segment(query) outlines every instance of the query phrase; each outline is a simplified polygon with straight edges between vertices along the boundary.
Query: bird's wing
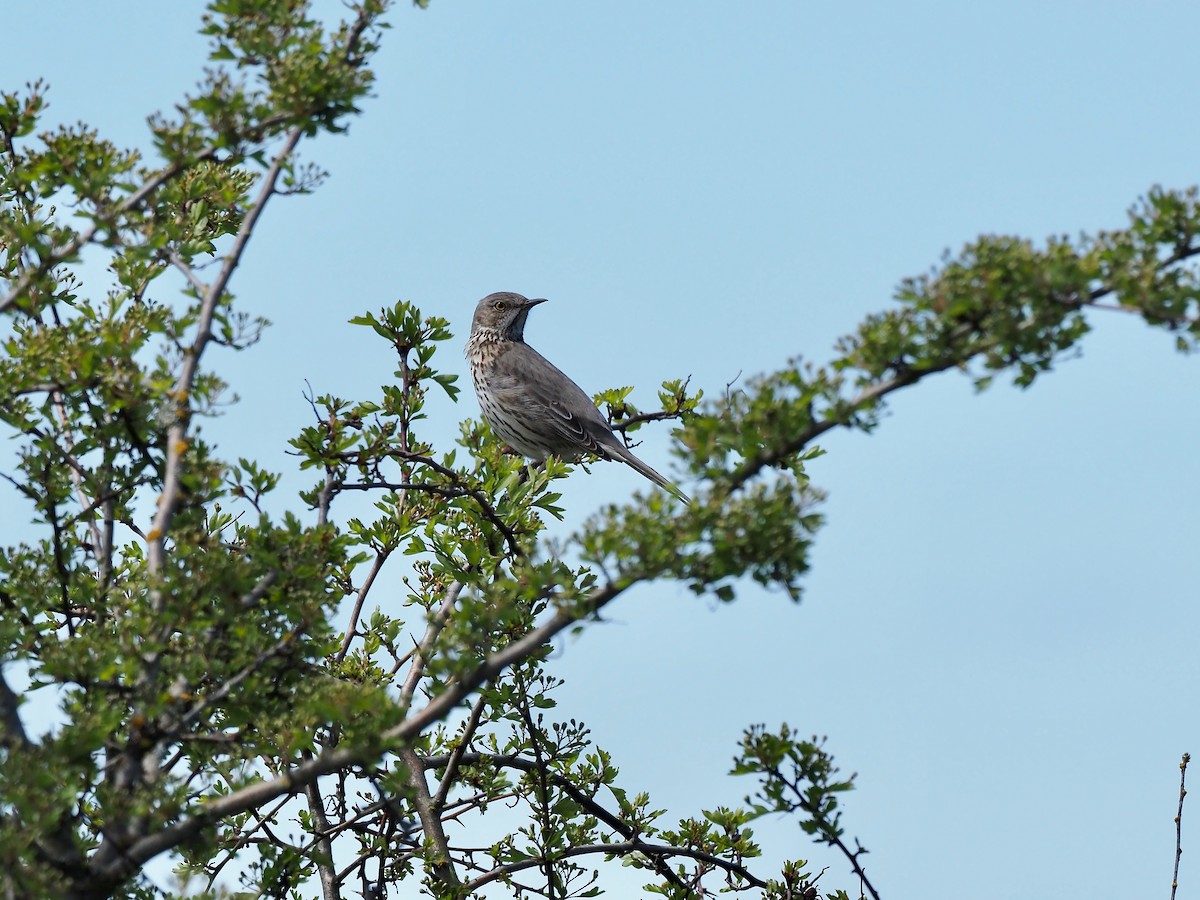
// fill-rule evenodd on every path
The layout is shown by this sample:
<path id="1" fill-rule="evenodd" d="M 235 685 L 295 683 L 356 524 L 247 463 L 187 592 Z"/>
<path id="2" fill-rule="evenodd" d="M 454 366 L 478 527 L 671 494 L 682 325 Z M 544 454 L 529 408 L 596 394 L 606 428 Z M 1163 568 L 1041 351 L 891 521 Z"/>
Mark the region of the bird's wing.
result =
<path id="1" fill-rule="evenodd" d="M 512 345 L 499 355 L 489 375 L 489 387 L 503 403 L 514 405 L 526 404 L 529 412 L 562 436 L 564 443 L 576 445 L 600 456 L 609 457 L 613 448 L 620 444 L 591 399 L 566 375 L 532 348 L 523 343 Z"/>
<path id="2" fill-rule="evenodd" d="M 592 401 L 572 380 L 526 344 L 514 344 L 499 355 L 488 374 L 488 386 L 501 404 L 511 408 L 523 405 L 529 414 L 561 436 L 563 446 L 574 451 L 586 450 L 604 458 L 623 461 L 643 475 L 666 489 L 687 504 L 691 501 L 678 487 L 637 457 L 621 443 Z"/>

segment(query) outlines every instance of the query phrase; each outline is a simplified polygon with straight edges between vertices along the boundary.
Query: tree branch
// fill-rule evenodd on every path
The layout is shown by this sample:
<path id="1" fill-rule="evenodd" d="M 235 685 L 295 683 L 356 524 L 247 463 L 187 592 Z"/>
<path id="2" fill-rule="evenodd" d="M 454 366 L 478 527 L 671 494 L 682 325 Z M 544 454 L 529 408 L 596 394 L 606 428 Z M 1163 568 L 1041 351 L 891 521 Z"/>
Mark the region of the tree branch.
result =
<path id="1" fill-rule="evenodd" d="M 831 415 L 820 422 L 814 422 L 795 436 L 744 461 L 732 474 L 728 484 L 729 491 L 736 490 L 764 469 L 777 465 L 797 453 L 819 436 L 835 428 L 848 425 L 853 415 L 891 393 L 914 384 L 926 377 L 963 365 L 997 345 L 997 339 L 985 337 L 935 363 L 919 368 L 907 368 L 897 372 L 894 376 L 867 387 L 846 404 L 847 411 L 840 415 Z M 1074 309 L 1092 308 L 1110 311 L 1138 312 L 1145 318 L 1153 318 L 1153 312 L 1132 304 L 1107 304 L 1099 302 L 1115 292 L 1113 285 L 1101 285 L 1081 298 L 1064 299 L 1063 303 Z M 1157 269 L 1162 270 L 1200 254 L 1200 245 L 1189 244 L 1177 248 L 1157 265 Z"/>
<path id="2" fill-rule="evenodd" d="M 317 777 L 357 764 L 363 764 L 380 751 L 366 752 L 349 748 L 336 748 L 298 765 L 276 778 L 254 783 L 202 803 L 190 813 L 182 813 L 177 821 L 132 843 L 119 860 L 113 860 L 113 875 L 125 875 L 159 854 L 177 845 L 221 819 L 247 811 L 279 797 L 296 793 Z M 545 623 L 491 655 L 457 681 L 452 682 L 423 708 L 380 735 L 379 748 L 396 748 L 410 743 L 432 725 L 448 716 L 464 698 L 511 666 L 529 657 L 556 635 L 603 608 L 630 586 L 610 583 L 594 591 L 587 599 L 571 609 L 560 609 Z"/>
<path id="3" fill-rule="evenodd" d="M 795 436 L 746 460 L 732 474 L 729 480 L 729 490 L 736 490 L 764 469 L 777 465 L 797 453 L 813 440 L 836 427 L 848 425 L 849 415 L 831 417 L 821 422 L 815 422 Z M 959 359 L 945 361 L 931 368 L 919 370 L 911 369 L 863 390 L 848 403 L 851 413 L 859 411 L 892 392 L 916 383 L 921 378 L 944 371 L 959 364 Z"/>
<path id="4" fill-rule="evenodd" d="M 439 811 L 444 808 L 451 788 L 457 775 L 462 758 L 468 747 L 475 732 L 479 726 L 486 698 L 481 695 L 474 704 L 467 721 L 464 726 L 462 736 L 445 763 L 445 770 L 441 779 L 437 793 L 434 798 L 434 805 Z"/>
<path id="5" fill-rule="evenodd" d="M 432 846 L 435 855 L 430 864 L 430 877 L 442 884 L 452 896 L 461 882 L 452 860 L 448 841 L 439 814 L 432 801 L 426 776 L 425 765 L 414 750 L 407 745 L 398 749 L 397 754 L 407 770 L 406 780 L 413 792 L 414 805 L 425 836 Z"/>
<path id="6" fill-rule="evenodd" d="M 239 227 L 234 243 L 218 275 L 202 297 L 198 314 L 196 337 L 184 356 L 182 369 L 172 392 L 172 398 L 176 406 L 176 414 L 167 432 L 166 460 L 163 489 L 159 499 L 158 509 L 148 533 L 149 541 L 147 559 L 151 573 L 161 572 L 164 562 L 164 541 L 172 520 L 180 489 L 180 476 L 183 455 L 187 448 L 186 439 L 191 416 L 190 397 L 199 369 L 200 359 L 213 336 L 212 325 L 217 308 L 226 291 L 229 280 L 240 262 L 251 235 L 266 205 L 277 189 L 277 183 L 284 164 L 291 156 L 304 133 L 302 127 L 295 127 L 288 135 L 283 146 L 273 159 L 265 175 L 258 195 Z"/>
<path id="7" fill-rule="evenodd" d="M 0 312 L 7 310 L 30 288 L 35 280 L 70 258 L 94 239 L 101 227 L 101 222 L 109 222 L 137 208 L 161 187 L 198 163 L 210 160 L 216 157 L 218 149 L 215 145 L 206 148 L 191 158 L 174 162 L 154 174 L 136 191 L 102 215 L 98 215 L 94 222 L 61 247 L 54 250 L 39 262 L 37 266 L 25 270 L 17 280 L 7 295 L 0 302 Z"/>
<path id="8" fill-rule="evenodd" d="M 316 862 L 324 900 L 341 900 L 341 893 L 337 880 L 337 873 L 333 865 L 333 851 L 329 823 L 325 811 L 318 780 L 314 780 L 305 786 L 305 794 L 312 820 L 317 850 L 321 857 Z"/>
<path id="9" fill-rule="evenodd" d="M 28 747 L 30 742 L 19 714 L 20 698 L 11 688 L 4 675 L 2 666 L 0 669 L 0 747 L 11 747 L 15 746 Z"/>
<path id="10" fill-rule="evenodd" d="M 399 703 L 401 707 L 406 709 L 410 707 L 418 685 L 424 674 L 425 668 L 432 654 L 433 645 L 443 628 L 464 587 L 464 582 L 456 581 L 450 584 L 438 609 L 428 621 L 426 632 L 413 654 L 411 667 L 400 692 Z"/>
<path id="11" fill-rule="evenodd" d="M 618 833 L 628 839 L 629 843 L 638 847 L 647 846 L 640 838 L 638 829 L 620 818 L 579 788 L 574 782 L 556 773 L 547 773 L 554 784 L 582 808 Z M 463 764 L 487 764 L 502 768 L 511 768 L 530 773 L 538 772 L 538 764 L 515 754 L 490 754 L 477 752 L 458 754 L 454 753 L 428 757 L 424 760 L 426 767 L 435 768 Z M 711 863 L 742 878 L 752 885 L 758 887 L 765 887 L 766 883 L 741 866 L 711 855 L 695 856 L 702 851 L 689 851 L 685 848 L 678 848 L 681 855 L 688 855 Z M 668 866 L 656 862 L 656 872 L 675 887 L 686 889 L 685 885 Z"/>
<path id="12" fill-rule="evenodd" d="M 429 457 L 405 452 L 393 452 L 393 455 L 411 462 L 418 462 L 427 466 L 450 480 L 453 486 L 421 483 L 376 481 L 364 482 L 343 482 L 337 486 L 339 490 L 371 491 L 383 488 L 397 491 L 414 490 L 438 494 L 449 499 L 466 495 L 475 500 L 484 516 L 502 532 L 513 556 L 523 558 L 526 554 L 521 548 L 515 533 L 503 520 L 490 502 L 486 494 L 478 488 L 462 483 L 462 476 L 454 470 L 444 466 Z M 345 461 L 352 461 L 357 454 L 340 454 L 339 458 Z"/>
<path id="13" fill-rule="evenodd" d="M 147 535 L 147 568 L 153 580 L 157 580 L 166 567 L 166 538 L 181 492 L 183 459 L 188 447 L 187 438 L 191 415 L 190 398 L 199 370 L 200 359 L 212 338 L 212 325 L 217 309 L 263 209 L 275 191 L 285 161 L 290 157 L 303 134 L 303 128 L 297 127 L 292 130 L 266 172 L 258 196 L 243 220 L 219 274 L 201 299 L 197 320 L 197 334 L 184 356 L 181 370 L 171 394 L 175 407 L 175 417 L 168 427 L 162 491 L 158 499 L 157 510 Z M 114 786 L 120 791 L 127 792 L 146 778 L 145 761 L 154 760 L 158 742 L 149 736 L 155 725 L 143 714 L 135 712 L 125 746 L 121 752 L 121 763 L 110 770 Z M 125 864 L 120 844 L 134 843 L 144 836 L 145 816 L 130 816 L 116 833 L 107 833 L 91 861 L 96 871 L 124 870 Z M 165 634 L 174 626 L 168 622 L 157 643 L 147 654 L 134 687 L 143 698 L 154 694 L 166 642 Z M 166 601 L 162 588 L 155 586 L 149 592 L 151 608 L 160 616 L 165 610 Z"/>
<path id="14" fill-rule="evenodd" d="M 85 871 L 86 860 L 74 842 L 68 813 L 64 812 L 58 818 L 54 827 L 40 835 L 34 834 L 34 842 L 41 857 L 62 872 L 74 874 Z M 14 748 L 28 752 L 36 752 L 37 748 L 30 740 L 19 715 L 20 698 L 11 688 L 0 665 L 0 746 L 13 753 Z"/>
<path id="15" fill-rule="evenodd" d="M 353 640 L 357 626 L 366 597 L 370 590 L 384 563 L 392 552 L 390 547 L 385 547 L 377 552 L 373 561 L 371 569 L 357 593 L 356 600 L 347 625 L 345 634 L 341 647 L 333 659 L 337 663 L 344 661 Z"/>
<path id="16" fill-rule="evenodd" d="M 92 224 L 75 234 L 73 238 L 41 259 L 36 266 L 24 270 L 0 303 L 0 312 L 4 312 L 24 295 L 38 278 L 44 275 L 56 266 L 68 260 L 96 238 L 102 227 L 138 208 L 160 188 L 199 163 L 215 160 L 220 150 L 227 146 L 227 141 L 223 139 L 184 159 L 175 161 L 149 176 L 142 186 L 118 203 L 94 217 Z M 266 117 L 254 125 L 241 139 L 250 143 L 266 140 L 277 127 L 312 115 L 314 110 L 281 112 Z M 365 8 L 359 8 L 359 14 L 347 33 L 342 55 L 343 62 L 352 67 L 358 67 L 362 61 L 357 55 L 361 38 L 375 16 Z M 290 134 L 298 134 L 303 129 L 293 128 Z M 195 288 L 194 277 L 188 277 Z"/>
<path id="17" fill-rule="evenodd" d="M 639 853 L 651 858 L 653 862 L 665 864 L 667 859 L 674 857 L 684 857 L 707 863 L 739 877 L 745 878 L 750 886 L 761 888 L 767 887 L 767 882 L 756 878 L 744 869 L 709 853 L 691 848 L 660 844 L 651 844 L 636 839 L 623 842 L 607 844 L 583 845 L 566 848 L 557 855 L 563 858 L 594 854 L 600 854 L 624 857 Z M 487 884 L 519 871 L 542 866 L 545 861 L 537 856 L 518 862 L 503 864 L 464 885 L 464 891 L 472 892 Z M 687 891 L 687 887 L 672 874 L 677 887 Z"/>
<path id="18" fill-rule="evenodd" d="M 542 858 L 544 876 L 546 880 L 546 900 L 555 900 L 554 862 L 549 853 L 552 834 L 550 783 L 551 778 L 542 749 L 542 731 L 535 725 L 529 706 L 528 694 L 529 684 L 519 669 L 516 678 L 518 712 L 527 730 L 529 745 L 533 748 L 534 764 L 529 771 L 535 778 L 534 796 L 536 800 L 535 812 L 538 817 L 542 840 Z"/>
<path id="19" fill-rule="evenodd" d="M 1182 856 L 1181 834 L 1183 805 L 1187 793 L 1185 787 L 1186 770 L 1190 760 L 1190 754 L 1184 752 L 1180 765 L 1180 784 L 1177 814 L 1174 820 L 1176 833 L 1174 866 L 1171 893 L 1171 900 L 1175 900 L 1178 883 L 1178 876 L 1181 854 Z"/>

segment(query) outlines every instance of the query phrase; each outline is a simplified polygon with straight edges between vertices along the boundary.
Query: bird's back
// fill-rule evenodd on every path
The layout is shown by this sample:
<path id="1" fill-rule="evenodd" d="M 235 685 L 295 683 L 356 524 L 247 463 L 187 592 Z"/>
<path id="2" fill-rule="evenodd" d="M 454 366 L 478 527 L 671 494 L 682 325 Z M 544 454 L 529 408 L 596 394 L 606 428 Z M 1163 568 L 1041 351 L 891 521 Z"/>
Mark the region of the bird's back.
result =
<path id="1" fill-rule="evenodd" d="M 588 395 L 565 374 L 529 345 L 522 342 L 503 342 L 483 374 L 486 383 L 484 390 L 491 392 L 500 408 L 509 410 L 520 409 L 526 416 L 531 430 L 537 430 L 552 454 L 570 456 L 585 448 L 606 457 L 605 447 L 611 447 L 617 442 L 608 425 Z"/>

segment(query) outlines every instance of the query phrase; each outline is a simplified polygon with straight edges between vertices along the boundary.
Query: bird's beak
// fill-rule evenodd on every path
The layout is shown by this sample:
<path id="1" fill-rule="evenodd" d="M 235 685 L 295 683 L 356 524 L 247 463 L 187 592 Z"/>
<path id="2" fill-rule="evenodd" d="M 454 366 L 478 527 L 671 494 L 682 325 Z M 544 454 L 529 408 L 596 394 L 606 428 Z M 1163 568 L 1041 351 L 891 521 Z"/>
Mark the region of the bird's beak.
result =
<path id="1" fill-rule="evenodd" d="M 547 302 L 547 298 L 540 298 L 536 299 L 531 299 L 526 301 L 525 306 L 526 309 L 530 308 L 534 306 L 542 303 Z"/>

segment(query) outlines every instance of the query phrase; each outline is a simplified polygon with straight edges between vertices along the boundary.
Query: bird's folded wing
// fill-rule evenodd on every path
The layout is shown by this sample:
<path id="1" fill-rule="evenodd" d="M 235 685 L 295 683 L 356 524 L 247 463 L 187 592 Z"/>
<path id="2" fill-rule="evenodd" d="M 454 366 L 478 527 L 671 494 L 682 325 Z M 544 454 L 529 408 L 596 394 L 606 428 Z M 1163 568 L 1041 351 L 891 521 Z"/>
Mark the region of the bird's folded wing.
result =
<path id="1" fill-rule="evenodd" d="M 590 398 L 564 373 L 526 344 L 518 344 L 510 347 L 498 357 L 489 375 L 489 387 L 508 405 L 524 405 L 528 414 L 562 437 L 563 442 L 605 457 L 611 454 L 604 448 L 618 443 L 611 430 Z"/>

